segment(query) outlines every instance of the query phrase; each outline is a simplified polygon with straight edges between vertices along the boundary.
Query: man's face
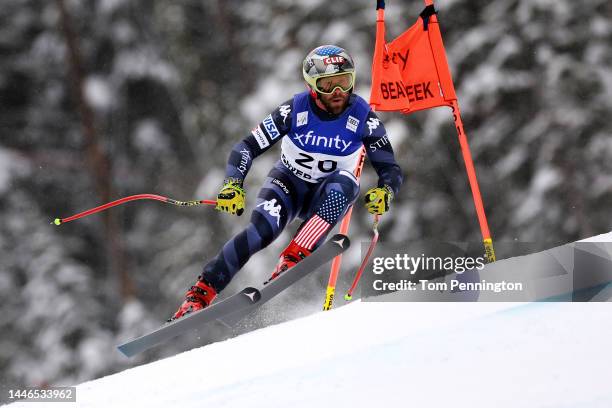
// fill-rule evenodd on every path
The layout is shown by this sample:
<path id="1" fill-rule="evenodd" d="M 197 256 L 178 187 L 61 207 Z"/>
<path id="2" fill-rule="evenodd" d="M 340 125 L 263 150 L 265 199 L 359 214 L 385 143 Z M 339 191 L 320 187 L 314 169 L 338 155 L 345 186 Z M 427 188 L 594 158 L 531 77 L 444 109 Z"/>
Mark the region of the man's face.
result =
<path id="1" fill-rule="evenodd" d="M 320 94 L 320 100 L 323 105 L 328 112 L 333 114 L 338 115 L 343 112 L 347 105 L 350 96 L 349 92 L 343 92 L 340 88 L 336 88 L 331 94 Z"/>
<path id="2" fill-rule="evenodd" d="M 352 73 L 341 73 L 335 75 L 320 77 L 316 82 L 316 89 L 320 96 L 321 105 L 330 113 L 336 115 L 340 114 L 346 108 L 350 94 L 349 93 L 353 86 L 354 76 Z"/>

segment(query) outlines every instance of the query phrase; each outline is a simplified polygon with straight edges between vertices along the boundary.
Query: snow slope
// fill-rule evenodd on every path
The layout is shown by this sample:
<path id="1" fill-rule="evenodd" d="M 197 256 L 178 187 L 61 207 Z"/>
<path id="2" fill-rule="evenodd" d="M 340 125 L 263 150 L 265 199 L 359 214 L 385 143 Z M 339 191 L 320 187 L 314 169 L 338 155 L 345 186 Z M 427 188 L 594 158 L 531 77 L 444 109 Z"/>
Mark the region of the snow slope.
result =
<path id="1" fill-rule="evenodd" d="M 77 389 L 77 406 L 82 407 L 282 407 L 352 406 L 356 407 L 612 407 L 611 369 L 612 361 L 608 350 L 612 337 L 611 312 L 610 303 L 546 303 L 524 304 L 494 303 L 383 303 L 356 302 L 348 306 L 253 332 L 81 385 Z M 33 407 L 32 402 L 11 405 Z"/>
<path id="2" fill-rule="evenodd" d="M 77 407 L 117 407 L 307 407 L 330 406 L 371 407 L 570 407 L 612 407 L 612 358 L 608 350 L 612 342 L 612 303 L 390 303 L 357 301 L 345 307 L 265 328 L 228 340 L 189 351 L 173 357 L 79 385 L 77 389 Z M 597 242 L 611 242 L 610 233 L 588 239 Z M 33 407 L 35 403 L 15 403 L 11 407 Z M 55 405 L 74 407 L 73 403 Z"/>

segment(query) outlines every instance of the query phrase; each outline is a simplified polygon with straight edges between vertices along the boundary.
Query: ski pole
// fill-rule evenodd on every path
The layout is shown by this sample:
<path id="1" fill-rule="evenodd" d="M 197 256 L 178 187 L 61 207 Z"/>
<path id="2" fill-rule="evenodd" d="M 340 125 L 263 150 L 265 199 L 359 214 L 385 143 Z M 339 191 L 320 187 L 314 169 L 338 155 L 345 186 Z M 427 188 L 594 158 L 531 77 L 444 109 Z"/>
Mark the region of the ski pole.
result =
<path id="1" fill-rule="evenodd" d="M 79 213 L 66 218 L 57 218 L 50 224 L 60 225 L 64 223 L 88 216 L 125 203 L 130 201 L 147 199 L 150 200 L 155 200 L 179 206 L 213 205 L 217 205 L 215 200 L 203 200 L 181 201 L 159 195 L 151 194 L 139 194 L 122 198 Z"/>
<path id="2" fill-rule="evenodd" d="M 379 237 L 378 226 L 380 216 L 377 213 L 374 217 L 373 230 L 374 233 L 369 247 L 367 252 L 356 274 L 352 284 L 345 296 L 345 301 L 351 301 L 353 292 L 354 291 L 368 262 L 370 257 L 373 252 L 376 245 Z"/>

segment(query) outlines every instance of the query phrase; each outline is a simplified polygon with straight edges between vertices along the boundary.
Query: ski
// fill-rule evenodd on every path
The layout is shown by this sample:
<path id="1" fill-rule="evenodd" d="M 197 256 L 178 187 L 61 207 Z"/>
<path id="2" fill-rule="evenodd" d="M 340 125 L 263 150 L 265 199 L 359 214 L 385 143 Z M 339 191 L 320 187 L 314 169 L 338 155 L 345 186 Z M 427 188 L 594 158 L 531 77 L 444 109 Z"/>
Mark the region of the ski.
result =
<path id="1" fill-rule="evenodd" d="M 250 305 L 217 319 L 221 323 L 228 327 L 232 327 L 248 315 L 255 309 L 274 297 L 310 273 L 314 271 L 346 250 L 350 245 L 349 238 L 342 234 L 337 234 L 327 241 L 311 255 L 306 258 L 290 269 L 286 271 L 273 280 L 266 284 L 259 290 L 261 295 L 259 302 Z"/>
<path id="2" fill-rule="evenodd" d="M 238 293 L 210 306 L 171 322 L 147 334 L 117 346 L 119 350 L 127 357 L 131 357 L 159 344 L 163 343 L 183 333 L 215 320 L 229 326 L 240 320 L 256 308 L 258 304 L 263 304 L 300 279 L 315 270 L 346 250 L 350 244 L 349 238 L 341 234 L 336 234 L 308 257 L 292 268 L 282 274 L 261 289 L 247 287 Z"/>
<path id="3" fill-rule="evenodd" d="M 237 311 L 256 303 L 260 300 L 261 296 L 259 290 L 251 287 L 247 287 L 238 293 L 210 306 L 168 323 L 156 330 L 137 338 L 122 344 L 116 347 L 126 356 L 131 357 L 140 353 L 154 346 L 167 341 L 187 331 L 194 329 L 229 313 Z"/>

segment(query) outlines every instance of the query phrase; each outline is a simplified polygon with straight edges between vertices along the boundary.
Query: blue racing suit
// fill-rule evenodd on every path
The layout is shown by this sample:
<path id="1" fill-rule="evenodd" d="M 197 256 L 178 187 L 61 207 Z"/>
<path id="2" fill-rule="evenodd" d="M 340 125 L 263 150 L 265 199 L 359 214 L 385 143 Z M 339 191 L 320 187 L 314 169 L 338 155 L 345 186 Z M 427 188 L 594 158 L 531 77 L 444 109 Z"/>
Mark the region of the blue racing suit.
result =
<path id="1" fill-rule="evenodd" d="M 384 126 L 363 98 L 351 93 L 346 109 L 338 115 L 332 115 L 318 107 L 308 92 L 301 92 L 278 107 L 269 115 L 244 139 L 235 145 L 229 157 L 226 170 L 226 177 L 242 180 L 246 177 L 254 159 L 281 140 L 281 158 L 270 171 L 258 194 L 256 204 L 247 227 L 227 242 L 219 253 L 204 266 L 202 279 L 214 287 L 217 292 L 221 291 L 253 254 L 269 245 L 294 218 L 303 219 L 302 227 L 312 216 L 320 217 L 322 223 L 332 227 L 338 222 L 358 197 L 359 185 L 353 173 L 360 159 L 361 149 L 364 145 L 367 156 L 378 176 L 378 186 L 388 185 L 397 194 L 404 178 L 397 163 Z M 315 249 L 325 238 L 325 234 L 317 238 L 310 249 Z"/>

